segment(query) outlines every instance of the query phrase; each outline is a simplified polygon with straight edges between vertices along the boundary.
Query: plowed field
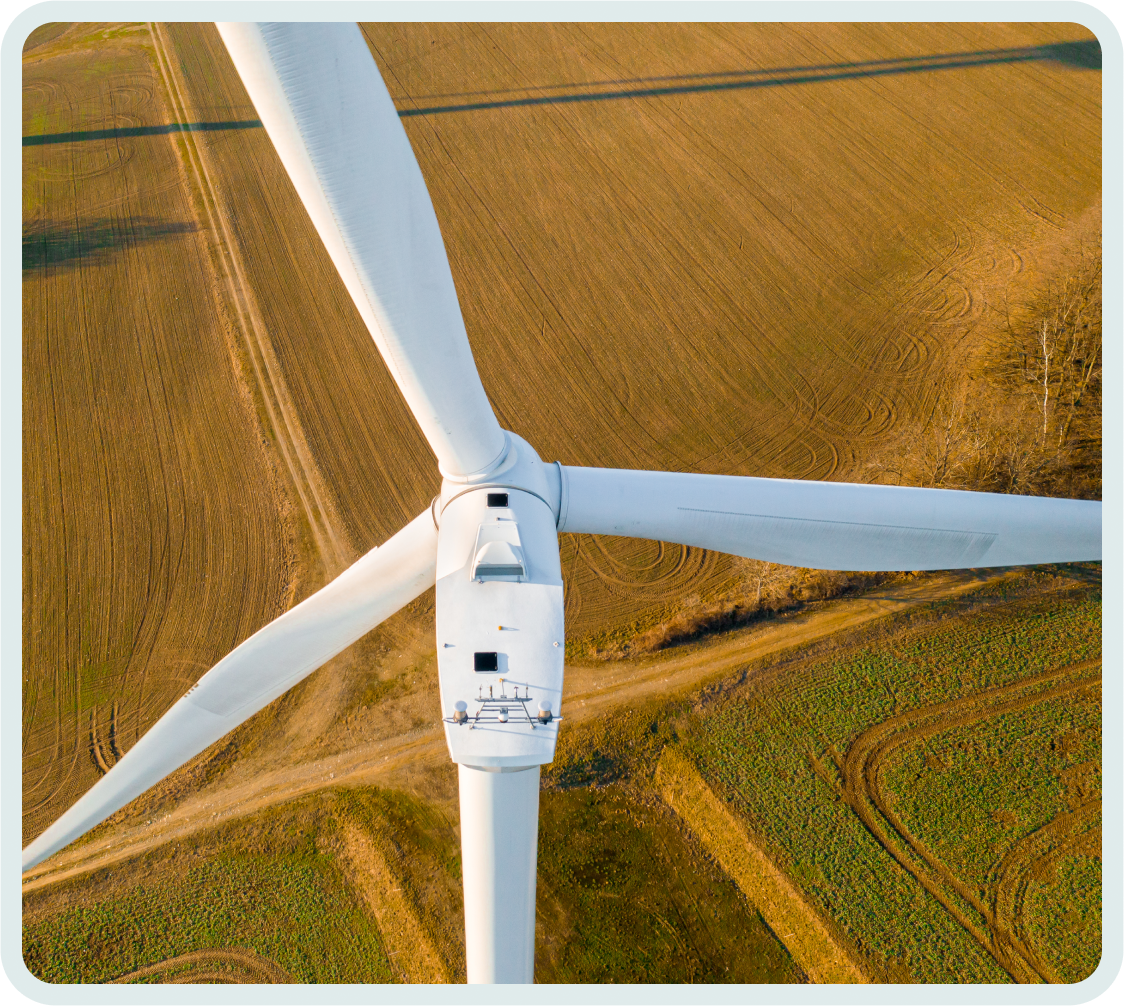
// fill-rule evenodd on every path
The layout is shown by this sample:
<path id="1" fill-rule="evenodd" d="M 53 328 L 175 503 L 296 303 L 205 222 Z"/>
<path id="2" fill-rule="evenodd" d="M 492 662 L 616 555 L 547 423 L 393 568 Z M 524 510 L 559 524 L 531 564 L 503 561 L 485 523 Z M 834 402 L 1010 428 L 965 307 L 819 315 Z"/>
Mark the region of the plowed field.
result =
<path id="1" fill-rule="evenodd" d="M 923 420 L 960 366 L 964 342 L 1002 321 L 1007 298 L 1036 283 L 1055 244 L 1099 198 L 1100 82 L 1087 32 L 1075 25 L 365 25 L 364 30 L 399 108 L 435 201 L 483 380 L 502 422 L 563 463 L 858 481 L 887 438 Z M 574 538 L 564 550 L 568 627 L 574 636 L 714 584 L 728 570 L 725 559 L 647 543 Z"/>
<path id="2" fill-rule="evenodd" d="M 147 132 L 171 119 L 144 31 L 80 27 L 30 53 L 25 64 L 24 133 L 37 142 L 24 148 L 23 434 L 24 524 L 24 837 L 29 840 L 70 805 L 196 678 L 235 644 L 290 604 L 292 539 L 284 505 L 216 290 L 205 240 L 170 136 Z"/>
<path id="3" fill-rule="evenodd" d="M 544 457 L 568 463 L 860 481 L 882 444 L 928 417 L 941 390 L 959 381 L 966 345 L 1004 322 L 1008 305 L 1044 281 L 1056 249 L 1100 201 L 1100 58 L 1086 31 L 1074 25 L 750 26 L 364 25 L 364 31 L 398 106 L 435 204 L 482 379 L 502 423 L 528 439 Z M 433 462 L 327 260 L 262 130 L 194 133 L 213 163 L 216 196 L 229 219 L 302 428 L 352 547 L 360 551 L 384 539 L 428 503 L 437 486 Z M 730 575 L 726 558 L 656 543 L 568 536 L 563 544 L 570 635 L 595 631 L 716 586 Z M 166 33 L 180 58 L 185 100 L 200 120 L 253 120 L 254 113 L 211 25 L 169 25 Z"/>

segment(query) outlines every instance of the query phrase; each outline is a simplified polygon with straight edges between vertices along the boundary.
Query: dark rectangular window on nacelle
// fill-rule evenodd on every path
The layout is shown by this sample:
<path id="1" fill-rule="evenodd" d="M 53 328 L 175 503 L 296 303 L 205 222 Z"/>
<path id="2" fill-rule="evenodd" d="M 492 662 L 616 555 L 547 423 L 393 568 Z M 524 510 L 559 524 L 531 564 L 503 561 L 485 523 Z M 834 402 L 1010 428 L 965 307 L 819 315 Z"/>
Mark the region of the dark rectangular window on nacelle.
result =
<path id="1" fill-rule="evenodd" d="M 508 493 L 487 493 L 487 506 L 490 508 L 508 508 Z"/>
<path id="2" fill-rule="evenodd" d="M 474 655 L 474 670 L 477 672 L 494 672 L 498 670 L 498 654 L 495 652 L 476 652 Z"/>

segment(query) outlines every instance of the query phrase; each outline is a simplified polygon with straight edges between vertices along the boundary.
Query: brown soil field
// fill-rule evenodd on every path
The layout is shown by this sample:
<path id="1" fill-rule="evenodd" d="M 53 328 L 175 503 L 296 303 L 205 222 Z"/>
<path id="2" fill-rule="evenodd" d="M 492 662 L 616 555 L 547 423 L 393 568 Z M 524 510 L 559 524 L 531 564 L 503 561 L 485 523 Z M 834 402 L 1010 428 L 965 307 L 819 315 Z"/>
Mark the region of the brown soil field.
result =
<path id="1" fill-rule="evenodd" d="M 1060 247 L 1085 230 L 1099 203 L 1100 75 L 1089 67 L 1088 33 L 1073 25 L 752 26 L 364 25 L 364 31 L 400 111 L 436 207 L 481 375 L 501 422 L 564 463 L 814 478 L 861 478 L 888 439 L 926 419 L 946 385 L 959 382 L 969 347 L 1048 276 Z M 263 131 L 247 129 L 193 133 L 212 163 L 216 198 L 230 225 L 301 424 L 351 545 L 359 552 L 384 539 L 428 503 L 438 484 L 431 458 L 308 224 Z M 595 631 L 730 579 L 726 557 L 657 543 L 567 535 L 563 543 L 571 636 Z M 214 31 L 209 25 L 168 25 L 166 35 L 180 58 L 184 101 L 199 121 L 250 121 L 255 115 Z"/>
<path id="2" fill-rule="evenodd" d="M 1042 280 L 1056 247 L 1099 200 L 1100 76 L 1078 66 L 1090 36 L 1075 25 L 364 25 L 364 29 L 404 120 L 438 211 L 483 380 L 502 420 L 548 457 L 565 463 L 826 479 L 860 479 L 887 439 L 926 418 L 949 379 L 958 380 L 970 342 L 1005 318 L 1005 305 Z M 564 544 L 568 623 L 572 637 L 714 585 L 728 572 L 727 559 L 649 543 L 580 537 Z M 1035 50 L 1064 40 L 1075 48 Z"/>
<path id="3" fill-rule="evenodd" d="M 961 381 L 974 349 L 1050 279 L 1065 249 L 1097 230 L 1100 195 L 1100 56 L 1079 25 L 377 25 L 362 26 L 411 139 L 434 202 L 482 379 L 502 424 L 527 438 L 548 462 L 865 481 L 885 444 L 918 428 Z M 24 53 L 24 841 L 30 840 L 95 781 L 193 681 L 228 650 L 425 508 L 440 485 L 435 463 L 302 209 L 211 24 L 51 26 L 34 35 Z M 427 594 L 170 779 L 32 873 L 24 889 L 46 886 L 311 790 L 351 781 L 396 786 L 453 808 L 456 781 L 437 727 L 432 595 Z M 577 725 L 637 696 L 686 691 L 750 661 L 972 584 L 968 572 L 885 590 L 638 662 L 567 667 L 567 714 Z M 566 534 L 562 546 L 571 639 L 662 616 L 690 593 L 717 594 L 737 575 L 727 557 L 674 545 Z M 1000 885 L 1002 905 L 1020 903 L 1022 859 Z M 230 968 L 200 959 L 181 973 L 209 976 Z M 1016 906 L 1007 927 L 1020 940 Z"/>
<path id="4" fill-rule="evenodd" d="M 171 118 L 143 30 L 72 31 L 31 52 L 24 65 L 24 134 L 90 133 L 88 138 L 24 148 L 23 416 L 24 544 L 23 724 L 25 841 L 33 837 L 85 791 L 197 677 L 236 643 L 292 603 L 294 549 L 285 500 L 262 440 L 215 287 L 205 241 L 170 139 L 143 133 Z"/>

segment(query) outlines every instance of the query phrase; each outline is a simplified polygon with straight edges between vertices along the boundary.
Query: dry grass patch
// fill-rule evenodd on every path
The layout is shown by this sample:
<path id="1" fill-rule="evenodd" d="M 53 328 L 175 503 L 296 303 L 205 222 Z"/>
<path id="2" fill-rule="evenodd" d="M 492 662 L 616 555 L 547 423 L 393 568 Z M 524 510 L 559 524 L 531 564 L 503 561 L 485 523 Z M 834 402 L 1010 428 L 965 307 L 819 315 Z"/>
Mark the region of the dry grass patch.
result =
<path id="1" fill-rule="evenodd" d="M 800 891 L 769 859 L 760 844 L 715 796 L 692 764 L 671 746 L 663 751 L 653 782 L 662 796 L 761 913 L 765 920 L 814 983 L 866 983 L 870 981 L 859 957 L 819 916 Z"/>
<path id="2" fill-rule="evenodd" d="M 404 983 L 447 983 L 450 975 L 420 921 L 413 905 L 403 893 L 399 880 L 391 871 L 386 858 L 374 840 L 354 823 L 344 822 L 340 828 L 344 854 L 349 864 L 345 869 L 353 887 L 363 895 L 379 926 L 387 945 L 387 955 Z"/>

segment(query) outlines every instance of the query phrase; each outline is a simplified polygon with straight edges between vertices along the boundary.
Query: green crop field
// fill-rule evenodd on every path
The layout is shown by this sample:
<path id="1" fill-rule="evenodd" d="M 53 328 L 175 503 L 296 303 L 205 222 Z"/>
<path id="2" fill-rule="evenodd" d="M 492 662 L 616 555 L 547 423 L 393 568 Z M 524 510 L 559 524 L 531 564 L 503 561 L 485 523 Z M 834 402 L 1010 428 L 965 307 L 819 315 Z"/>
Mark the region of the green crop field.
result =
<path id="1" fill-rule="evenodd" d="M 807 981 L 786 950 L 729 878 L 686 841 L 666 808 L 640 802 L 620 786 L 601 789 L 582 788 L 544 793 L 541 804 L 536 981 L 569 983 L 800 982 Z"/>
<path id="2" fill-rule="evenodd" d="M 969 891 L 984 893 L 979 900 L 1007 930 L 1024 929 L 1024 938 L 1038 953 L 1040 962 L 1057 981 L 1077 982 L 1096 969 L 1100 952 L 1100 694 L 1095 687 L 1042 700 L 1033 706 L 945 731 L 923 743 L 901 747 L 886 764 L 882 784 L 906 831 L 926 846 Z M 1059 857 L 1034 847 L 1040 833 L 1056 821 L 1067 826 L 1065 835 L 1058 835 Z M 1021 874 L 1029 874 L 1034 886 L 1028 891 L 1019 891 Z M 1002 896 L 1006 887 L 1012 888 L 1010 898 Z"/>
<path id="3" fill-rule="evenodd" d="M 886 980 L 929 982 L 1077 981 L 1099 961 L 1100 567 L 1088 564 L 1014 573 L 958 597 L 910 609 L 738 671 L 690 696 L 655 698 L 571 729 L 542 778 L 536 981 L 543 982 L 802 982 L 808 979 L 737 887 L 648 786 L 664 745 L 676 744 L 765 844 L 774 860 Z M 337 787 L 216 828 L 110 868 L 25 896 L 24 956 L 32 972 L 49 982 L 221 980 L 246 952 L 297 982 L 397 982 L 402 971 L 344 859 L 340 824 L 355 822 L 380 845 L 387 868 L 451 976 L 464 971 L 459 844 L 451 809 L 400 791 Z M 201 973 L 197 956 L 230 954 L 224 970 Z M 260 970 L 236 980 L 275 981 Z"/>
<path id="4" fill-rule="evenodd" d="M 333 855 L 323 850 L 323 827 L 291 807 L 288 813 L 269 812 L 255 824 L 266 831 L 249 844 L 228 828 L 169 855 L 166 849 L 144 863 L 130 863 L 122 873 L 140 877 L 138 882 L 99 893 L 96 885 L 83 884 L 70 906 L 53 913 L 48 904 L 36 912 L 40 898 L 31 897 L 24 907 L 33 920 L 24 926 L 24 959 L 33 975 L 52 983 L 106 982 L 182 955 L 205 950 L 248 949 L 284 971 L 293 981 L 307 983 L 374 983 L 395 981 L 379 930 L 341 874 Z M 48 895 L 55 901 L 66 897 L 65 882 Z M 220 838 L 223 851 L 214 852 Z"/>
<path id="5" fill-rule="evenodd" d="M 61 883 L 25 897 L 24 956 L 30 970 L 46 982 L 168 981 L 278 981 L 276 969 L 293 982 L 380 983 L 401 981 L 402 962 L 386 939 L 341 855 L 340 824 L 354 822 L 381 841 L 392 875 L 455 981 L 464 977 L 463 918 L 460 899 L 460 850 L 455 824 L 441 809 L 400 792 L 361 787 L 324 791 L 130 861 L 113 870 Z M 807 978 L 735 885 L 685 835 L 668 809 L 633 789 L 584 787 L 544 792 L 540 836 L 536 980 L 540 982 L 803 982 Z M 247 950 L 259 965 L 258 974 L 242 974 Z M 208 951 L 206 977 L 199 975 L 199 956 Z"/>
<path id="6" fill-rule="evenodd" d="M 880 638 L 762 675 L 695 721 L 683 743 L 705 776 L 763 836 L 781 864 L 891 979 L 926 982 L 1076 981 L 1090 973 L 1099 959 L 1099 902 L 1100 594 L 1093 567 L 1038 573 L 935 606 L 883 627 Z M 1051 913 L 1068 918 L 1068 926 L 1051 925 Z"/>

